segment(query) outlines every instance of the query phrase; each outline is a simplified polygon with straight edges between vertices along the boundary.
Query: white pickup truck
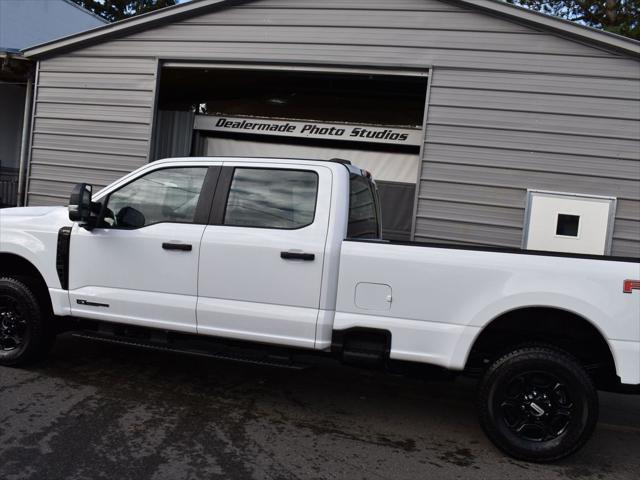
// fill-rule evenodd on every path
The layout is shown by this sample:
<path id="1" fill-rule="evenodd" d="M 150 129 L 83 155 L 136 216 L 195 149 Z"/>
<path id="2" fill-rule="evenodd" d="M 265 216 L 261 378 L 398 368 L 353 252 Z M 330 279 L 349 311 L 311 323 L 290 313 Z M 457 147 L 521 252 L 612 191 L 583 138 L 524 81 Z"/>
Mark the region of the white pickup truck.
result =
<path id="1" fill-rule="evenodd" d="M 19 365 L 44 355 L 58 332 L 69 330 L 90 339 L 294 368 L 311 353 L 331 356 L 348 364 L 429 375 L 433 371 L 460 372 L 480 377 L 477 402 L 481 424 L 492 441 L 507 454 L 531 461 L 552 461 L 570 454 L 582 446 L 594 430 L 598 414 L 597 388 L 637 391 L 640 383 L 640 260 L 500 249 L 386 242 L 382 239 L 376 186 L 370 175 L 344 161 L 316 161 L 252 158 L 184 158 L 150 163 L 93 195 L 91 185 L 81 184 L 75 188 L 68 207 L 37 207 L 0 210 L 0 365 Z"/>

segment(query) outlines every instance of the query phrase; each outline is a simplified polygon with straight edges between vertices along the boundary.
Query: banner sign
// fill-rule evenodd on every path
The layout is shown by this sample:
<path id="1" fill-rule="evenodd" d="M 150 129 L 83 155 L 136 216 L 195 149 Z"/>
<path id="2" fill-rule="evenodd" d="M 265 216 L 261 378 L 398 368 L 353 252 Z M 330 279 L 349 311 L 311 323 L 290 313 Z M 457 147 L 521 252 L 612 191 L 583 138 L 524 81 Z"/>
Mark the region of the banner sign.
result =
<path id="1" fill-rule="evenodd" d="M 423 140 L 422 130 L 418 129 L 413 129 L 389 127 L 381 127 L 365 125 L 337 124 L 257 118 L 231 117 L 225 117 L 209 115 L 195 115 L 194 128 L 198 130 L 278 136 L 330 140 L 343 140 L 361 142 L 419 146 Z"/>

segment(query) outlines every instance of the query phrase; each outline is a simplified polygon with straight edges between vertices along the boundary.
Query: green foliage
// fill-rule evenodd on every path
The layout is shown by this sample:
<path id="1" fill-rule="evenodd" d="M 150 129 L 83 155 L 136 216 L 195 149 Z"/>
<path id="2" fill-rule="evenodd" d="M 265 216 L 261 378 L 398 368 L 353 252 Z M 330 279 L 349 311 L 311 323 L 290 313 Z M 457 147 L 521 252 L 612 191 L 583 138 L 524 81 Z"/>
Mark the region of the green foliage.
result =
<path id="1" fill-rule="evenodd" d="M 560 17 L 583 24 L 640 40 L 640 0 L 505 0 L 510 3 Z"/>
<path id="2" fill-rule="evenodd" d="M 150 12 L 158 9 L 176 4 L 177 0 L 72 0 L 76 3 L 86 9 L 102 17 L 111 22 L 117 21 L 137 15 Z"/>

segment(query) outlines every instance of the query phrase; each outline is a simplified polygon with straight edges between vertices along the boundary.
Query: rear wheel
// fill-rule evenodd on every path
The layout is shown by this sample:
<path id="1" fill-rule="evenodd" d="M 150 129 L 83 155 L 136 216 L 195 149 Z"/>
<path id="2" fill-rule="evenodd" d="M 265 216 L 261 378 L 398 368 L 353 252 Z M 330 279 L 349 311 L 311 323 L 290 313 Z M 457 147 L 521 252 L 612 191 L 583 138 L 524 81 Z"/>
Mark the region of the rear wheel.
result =
<path id="1" fill-rule="evenodd" d="M 44 311 L 32 289 L 23 281 L 10 277 L 1 277 L 0 282 L 0 365 L 11 366 L 22 365 L 45 355 L 52 344 L 53 336 L 45 327 L 45 316 Z"/>
<path id="2" fill-rule="evenodd" d="M 478 399 L 478 408 L 483 429 L 496 446 L 512 457 L 533 462 L 548 462 L 558 460 L 573 453 L 583 446 L 592 434 L 598 417 L 598 396 L 592 381 L 582 366 L 570 355 L 554 348 L 534 346 L 522 348 L 512 351 L 493 363 L 481 380 Z"/>

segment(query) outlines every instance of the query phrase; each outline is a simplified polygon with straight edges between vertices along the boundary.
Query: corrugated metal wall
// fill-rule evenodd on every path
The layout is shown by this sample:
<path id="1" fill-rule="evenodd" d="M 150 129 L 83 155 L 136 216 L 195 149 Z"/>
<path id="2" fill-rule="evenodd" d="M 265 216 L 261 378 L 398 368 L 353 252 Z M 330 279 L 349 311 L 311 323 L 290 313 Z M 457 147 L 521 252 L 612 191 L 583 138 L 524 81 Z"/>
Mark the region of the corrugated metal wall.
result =
<path id="1" fill-rule="evenodd" d="M 526 188 L 612 196 L 618 197 L 617 217 L 614 231 L 613 254 L 640 256 L 640 88 L 637 78 L 617 70 L 601 71 L 598 77 L 579 76 L 569 71 L 562 75 L 553 75 L 538 71 L 527 74 L 480 69 L 436 68 L 434 72 L 427 127 L 427 140 L 416 230 L 417 238 L 475 243 L 490 241 L 494 245 L 519 246 L 522 241 Z"/>
<path id="2" fill-rule="evenodd" d="M 69 55 L 56 57 L 39 63 L 28 192 L 28 205 L 65 204 L 73 184 L 85 181 L 91 182 L 97 187 L 104 186 L 147 162 L 153 114 L 152 110 L 156 80 L 156 60 L 143 58 L 130 59 Z"/>
<path id="3" fill-rule="evenodd" d="M 430 101 L 415 234 L 417 240 L 521 246 L 526 188 L 615 196 L 619 199 L 613 246 L 614 255 L 640 255 L 640 62 L 477 11 L 462 10 L 453 3 L 436 0 L 260 0 L 240 6 L 202 15 L 114 40 L 41 62 L 29 197 L 30 204 L 61 203 L 73 182 L 87 178 L 100 186 L 147 160 L 156 68 L 155 58 L 320 63 L 379 66 L 433 67 Z"/>

